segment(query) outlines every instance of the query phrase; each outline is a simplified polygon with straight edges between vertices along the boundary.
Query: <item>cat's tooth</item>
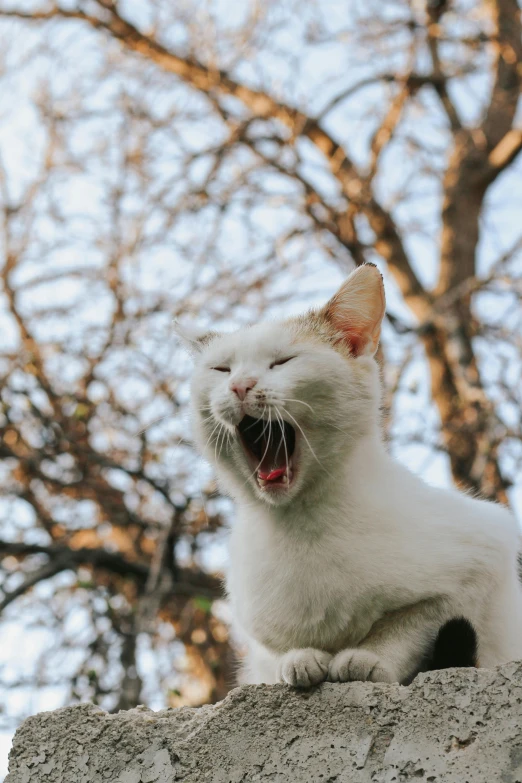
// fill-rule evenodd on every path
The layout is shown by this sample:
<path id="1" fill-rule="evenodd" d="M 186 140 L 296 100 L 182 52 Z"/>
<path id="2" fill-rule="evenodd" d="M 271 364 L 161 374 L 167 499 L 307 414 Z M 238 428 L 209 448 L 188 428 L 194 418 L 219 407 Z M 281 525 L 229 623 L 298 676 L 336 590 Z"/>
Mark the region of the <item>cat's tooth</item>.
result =
<path id="1" fill-rule="evenodd" d="M 283 484 L 287 484 L 288 482 L 288 477 L 285 473 L 282 477 L 282 482 Z"/>

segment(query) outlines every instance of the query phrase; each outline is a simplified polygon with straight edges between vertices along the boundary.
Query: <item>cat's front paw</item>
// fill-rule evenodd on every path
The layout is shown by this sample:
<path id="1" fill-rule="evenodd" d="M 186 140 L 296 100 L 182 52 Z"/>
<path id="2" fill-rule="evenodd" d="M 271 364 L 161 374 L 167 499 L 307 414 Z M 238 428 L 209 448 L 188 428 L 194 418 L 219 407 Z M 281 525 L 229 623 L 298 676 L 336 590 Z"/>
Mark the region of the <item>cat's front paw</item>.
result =
<path id="1" fill-rule="evenodd" d="M 362 649 L 345 649 L 333 657 L 330 663 L 328 675 L 328 681 L 335 682 L 365 681 L 390 683 L 399 681 L 391 667 L 384 662 L 373 652 Z"/>
<path id="2" fill-rule="evenodd" d="M 329 653 L 312 648 L 290 650 L 282 657 L 278 669 L 278 677 L 279 681 L 298 688 L 308 688 L 326 680 L 329 672 L 329 667 L 332 657 Z"/>

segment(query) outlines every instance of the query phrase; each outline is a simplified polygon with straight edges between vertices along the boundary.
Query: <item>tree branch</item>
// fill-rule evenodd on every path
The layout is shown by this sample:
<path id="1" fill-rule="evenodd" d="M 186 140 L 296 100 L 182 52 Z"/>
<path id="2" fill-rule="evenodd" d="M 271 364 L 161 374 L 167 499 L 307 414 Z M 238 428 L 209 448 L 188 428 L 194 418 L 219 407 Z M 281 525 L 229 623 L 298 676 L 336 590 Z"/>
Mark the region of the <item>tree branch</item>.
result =
<path id="1" fill-rule="evenodd" d="M 43 554 L 49 556 L 49 562 L 28 577 L 26 581 L 3 599 L 6 606 L 37 583 L 66 570 L 75 570 L 78 566 L 87 565 L 102 569 L 123 577 L 130 577 L 136 579 L 140 585 L 145 586 L 151 572 L 147 565 L 126 559 L 121 555 L 97 548 L 87 548 L 73 549 L 62 545 L 50 546 L 0 541 L 0 555 L 10 555 L 23 558 L 30 555 Z M 184 596 L 203 596 L 213 600 L 223 595 L 220 579 L 204 572 L 185 568 L 177 569 L 172 586 L 172 594 Z"/>
<path id="2" fill-rule="evenodd" d="M 341 184 L 344 192 L 357 209 L 365 214 L 377 238 L 376 249 L 387 261 L 402 294 L 414 313 L 420 318 L 426 317 L 429 309 L 426 293 L 413 269 L 391 216 L 369 191 L 368 187 L 345 149 L 322 128 L 317 120 L 309 117 L 297 109 L 276 100 L 264 91 L 255 90 L 235 80 L 225 71 L 215 68 L 208 68 L 194 58 L 185 58 L 174 53 L 124 19 L 118 12 L 116 6 L 96 0 L 102 14 L 99 18 L 84 14 L 80 18 L 98 29 L 103 29 L 130 50 L 145 57 L 166 71 L 172 73 L 214 101 L 216 95 L 229 95 L 238 99 L 258 119 L 275 119 L 291 131 L 293 140 L 299 136 L 308 138 L 327 158 L 332 172 Z M 58 7 L 47 13 L 47 18 L 69 17 L 69 13 Z"/>
<path id="3" fill-rule="evenodd" d="M 24 594 L 37 584 L 56 575 L 68 567 L 58 559 L 53 561 L 50 561 L 40 568 L 33 572 L 15 589 L 6 593 L 2 601 L 0 601 L 0 614 L 11 603 L 17 598 Z"/>
<path id="4" fill-rule="evenodd" d="M 447 8 L 445 5 L 428 4 L 428 14 L 430 22 L 427 31 L 428 35 L 427 39 L 429 52 L 431 57 L 433 70 L 432 83 L 449 120 L 451 128 L 454 134 L 461 130 L 462 126 L 457 110 L 450 97 L 447 88 L 447 81 L 443 72 L 442 65 L 439 53 L 439 44 L 436 32 L 439 28 L 438 23 L 441 16 Z"/>
<path id="5" fill-rule="evenodd" d="M 522 149 L 522 130 L 513 128 L 507 132 L 503 138 L 498 143 L 491 152 L 488 158 L 488 162 L 494 171 L 495 176 L 501 172 L 513 162 Z"/>
<path id="6" fill-rule="evenodd" d="M 515 117 L 522 84 L 522 70 L 520 66 L 522 59 L 522 33 L 521 12 L 518 0 L 493 0 L 492 7 L 493 20 L 496 28 L 496 40 L 494 44 L 496 55 L 495 80 L 492 88 L 490 102 L 483 121 L 481 128 L 487 141 L 488 150 L 495 148 L 510 130 Z"/>

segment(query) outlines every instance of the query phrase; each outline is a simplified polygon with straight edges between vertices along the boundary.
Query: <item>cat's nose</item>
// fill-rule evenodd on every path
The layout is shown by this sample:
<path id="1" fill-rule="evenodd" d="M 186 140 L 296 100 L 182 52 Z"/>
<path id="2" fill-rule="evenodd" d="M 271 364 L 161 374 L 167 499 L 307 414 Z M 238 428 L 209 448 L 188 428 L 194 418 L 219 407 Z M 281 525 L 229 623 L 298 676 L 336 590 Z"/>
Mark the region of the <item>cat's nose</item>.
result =
<path id="1" fill-rule="evenodd" d="M 257 379 L 253 378 L 247 378 L 231 382 L 230 389 L 236 394 L 240 401 L 244 401 L 248 392 L 255 387 L 257 383 Z"/>

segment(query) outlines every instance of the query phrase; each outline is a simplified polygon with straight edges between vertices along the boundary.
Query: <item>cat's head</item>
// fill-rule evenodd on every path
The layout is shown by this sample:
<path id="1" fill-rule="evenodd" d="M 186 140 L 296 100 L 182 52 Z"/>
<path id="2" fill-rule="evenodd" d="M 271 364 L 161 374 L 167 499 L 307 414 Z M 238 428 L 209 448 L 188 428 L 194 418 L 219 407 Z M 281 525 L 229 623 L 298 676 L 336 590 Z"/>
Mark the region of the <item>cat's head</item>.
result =
<path id="1" fill-rule="evenodd" d="M 378 370 L 373 357 L 377 349 L 385 306 L 382 277 L 374 265 L 364 265 L 355 270 L 336 294 L 324 307 L 296 318 L 258 324 L 230 334 L 208 334 L 190 344 L 195 357 L 195 368 L 192 381 L 192 403 L 195 437 L 202 452 L 214 464 L 225 487 L 234 497 L 249 495 L 271 504 L 285 504 L 300 494 L 315 490 L 328 477 L 334 476 L 354 440 L 375 429 L 379 402 Z"/>

